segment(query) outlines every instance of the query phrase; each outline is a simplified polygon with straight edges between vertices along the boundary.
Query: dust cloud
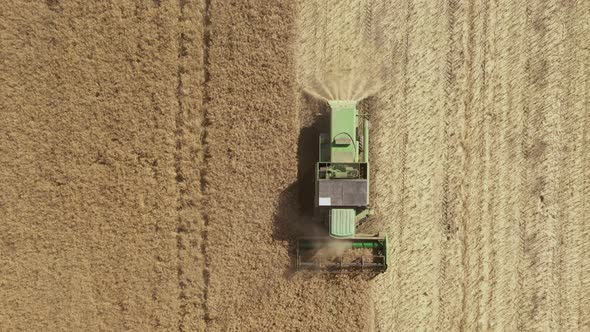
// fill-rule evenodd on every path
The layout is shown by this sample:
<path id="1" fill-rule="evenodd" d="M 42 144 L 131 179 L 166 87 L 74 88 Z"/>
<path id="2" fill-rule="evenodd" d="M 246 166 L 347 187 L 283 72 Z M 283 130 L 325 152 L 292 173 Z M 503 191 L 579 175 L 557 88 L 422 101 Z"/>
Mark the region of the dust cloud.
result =
<path id="1" fill-rule="evenodd" d="M 360 66 L 352 68 L 337 68 L 312 77 L 304 82 L 302 87 L 304 92 L 316 98 L 324 100 L 353 100 L 357 102 L 377 93 L 383 86 L 377 75 L 373 75 L 373 70 L 364 66 Z"/>

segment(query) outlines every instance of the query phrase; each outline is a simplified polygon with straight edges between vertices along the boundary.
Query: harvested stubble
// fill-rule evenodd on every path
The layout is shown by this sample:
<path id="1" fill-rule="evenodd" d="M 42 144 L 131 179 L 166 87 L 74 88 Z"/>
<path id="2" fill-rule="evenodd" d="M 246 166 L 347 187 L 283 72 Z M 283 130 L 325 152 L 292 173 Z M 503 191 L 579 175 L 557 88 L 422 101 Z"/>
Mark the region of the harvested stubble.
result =
<path id="1" fill-rule="evenodd" d="M 366 104 L 372 119 L 373 200 L 380 221 L 373 226 L 387 228 L 391 245 L 391 270 L 378 279 L 373 290 L 377 330 L 470 330 L 481 329 L 522 330 L 583 330 L 589 328 L 590 237 L 588 200 L 590 196 L 589 153 L 590 106 L 588 85 L 590 70 L 589 39 L 590 3 L 582 1 L 563 2 L 459 1 L 395 1 L 359 0 L 346 2 L 302 0 L 300 21 L 299 68 L 301 82 L 322 75 L 321 71 L 362 48 L 380 50 L 365 61 L 378 62 L 382 72 L 382 89 Z"/>

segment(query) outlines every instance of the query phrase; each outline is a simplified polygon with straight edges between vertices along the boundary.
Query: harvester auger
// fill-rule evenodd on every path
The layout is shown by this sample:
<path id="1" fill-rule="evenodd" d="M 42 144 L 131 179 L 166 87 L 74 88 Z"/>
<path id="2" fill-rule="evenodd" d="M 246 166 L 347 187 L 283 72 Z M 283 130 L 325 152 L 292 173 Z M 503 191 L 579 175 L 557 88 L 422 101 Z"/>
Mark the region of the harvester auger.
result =
<path id="1" fill-rule="evenodd" d="M 296 265 L 297 269 L 316 269 L 337 272 L 349 270 L 362 270 L 378 272 L 386 271 L 388 265 L 387 248 L 387 236 L 383 234 L 356 234 L 356 227 L 372 213 L 369 204 L 369 120 L 367 116 L 359 113 L 357 109 L 357 102 L 348 100 L 333 100 L 328 102 L 330 107 L 330 132 L 319 134 L 319 160 L 316 165 L 315 176 L 315 205 L 328 226 L 329 236 L 323 237 L 305 237 L 297 239 L 297 252 Z"/>

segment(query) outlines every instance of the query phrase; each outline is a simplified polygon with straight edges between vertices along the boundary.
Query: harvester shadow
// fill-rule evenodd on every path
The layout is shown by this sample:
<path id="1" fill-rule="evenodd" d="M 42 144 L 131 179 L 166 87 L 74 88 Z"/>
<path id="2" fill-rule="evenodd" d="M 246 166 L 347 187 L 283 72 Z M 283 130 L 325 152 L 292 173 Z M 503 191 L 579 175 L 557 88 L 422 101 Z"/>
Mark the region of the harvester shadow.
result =
<path id="1" fill-rule="evenodd" d="M 298 138 L 297 161 L 297 180 L 286 188 L 280 195 L 278 208 L 275 216 L 274 233 L 274 240 L 288 241 L 288 249 L 290 260 L 290 267 L 286 273 L 286 278 L 291 278 L 296 271 L 296 244 L 297 238 L 305 236 L 326 236 L 327 232 L 323 226 L 320 216 L 316 214 L 314 198 L 315 194 L 315 166 L 319 158 L 319 135 L 329 129 L 328 106 L 326 102 L 305 94 L 301 98 L 301 116 L 303 125 L 300 129 Z"/>

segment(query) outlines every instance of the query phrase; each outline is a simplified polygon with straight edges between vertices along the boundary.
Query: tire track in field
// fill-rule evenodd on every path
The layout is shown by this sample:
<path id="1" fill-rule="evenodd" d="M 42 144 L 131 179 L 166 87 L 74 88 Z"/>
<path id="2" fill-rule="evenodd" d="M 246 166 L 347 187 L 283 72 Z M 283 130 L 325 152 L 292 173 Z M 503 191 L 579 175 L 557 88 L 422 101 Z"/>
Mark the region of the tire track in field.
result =
<path id="1" fill-rule="evenodd" d="M 489 49 L 496 41 L 489 35 L 490 6 L 488 2 L 474 2 L 474 7 L 470 14 L 473 15 L 474 50 L 473 85 L 474 90 L 466 93 L 473 95 L 473 106 L 470 111 L 474 112 L 474 139 L 469 139 L 477 144 L 473 145 L 474 158 L 474 177 L 470 185 L 475 187 L 471 198 L 476 208 L 475 213 L 468 222 L 475 225 L 475 246 L 473 251 L 475 255 L 474 261 L 476 265 L 474 279 L 469 281 L 471 286 L 472 296 L 467 310 L 472 314 L 470 323 L 474 329 L 487 329 L 489 324 L 490 298 L 493 293 L 492 282 L 493 260 L 491 249 L 492 243 L 493 221 L 489 207 L 495 203 L 493 193 L 496 180 L 490 178 L 495 166 L 492 162 L 492 149 L 495 145 L 496 134 L 493 127 L 493 118 L 489 103 L 489 99 L 492 95 L 489 75 L 491 70 L 490 54 Z"/>
<path id="2" fill-rule="evenodd" d="M 561 212 L 564 207 L 560 198 L 560 175 L 564 172 L 560 167 L 564 145 L 563 128 L 562 124 L 563 104 L 565 98 L 564 85 L 563 60 L 565 53 L 563 40 L 565 35 L 563 17 L 563 8 L 561 3 L 553 2 L 543 9 L 543 15 L 546 20 L 546 40 L 540 50 L 544 55 L 547 68 L 546 75 L 547 82 L 546 91 L 543 96 L 545 100 L 544 110 L 547 114 L 545 119 L 543 135 L 547 143 L 547 154 L 543 164 L 546 187 L 542 191 L 540 199 L 542 206 L 542 218 L 546 221 L 538 226 L 547 225 L 538 231 L 544 237 L 541 277 L 541 290 L 537 295 L 540 299 L 545 295 L 547 303 L 545 311 L 539 312 L 547 319 L 537 328 L 548 330 L 554 330 L 558 329 L 559 298 L 563 285 L 559 284 L 563 271 L 559 263 L 559 257 L 562 251 L 562 233 L 559 225 L 563 223 Z"/>
<path id="3" fill-rule="evenodd" d="M 524 53 L 511 45 L 523 45 L 525 35 L 522 30 L 526 17 L 523 5 L 512 2 L 500 2 L 495 10 L 497 15 L 497 23 L 489 26 L 494 26 L 497 37 L 497 43 L 492 53 L 497 62 L 491 81 L 494 89 L 493 95 L 494 114 L 499 120 L 498 171 L 498 205 L 495 209 L 494 218 L 494 248 L 496 252 L 495 271 L 496 290 L 492 298 L 491 329 L 516 330 L 518 291 L 518 278 L 517 271 L 518 253 L 520 248 L 518 223 L 521 216 L 521 177 L 514 172 L 524 169 L 523 152 L 517 143 L 525 125 L 522 96 L 526 83 L 524 79 Z"/>
<path id="4" fill-rule="evenodd" d="M 578 325 L 580 318 L 578 308 L 580 304 L 578 300 L 579 291 L 582 287 L 581 279 L 582 273 L 584 239 L 582 238 L 584 221 L 583 208 L 583 192 L 584 176 L 583 155 L 578 155 L 585 149 L 583 140 L 584 136 L 584 125 L 583 82 L 588 79 L 584 76 L 584 71 L 579 69 L 579 60 L 583 56 L 578 46 L 581 38 L 579 26 L 580 22 L 577 16 L 578 9 L 574 4 L 564 7 L 564 14 L 561 22 L 564 28 L 565 49 L 573 50 L 562 55 L 562 75 L 571 79 L 563 80 L 565 96 L 559 114 L 562 125 L 563 151 L 559 166 L 561 170 L 559 178 L 559 187 L 558 200 L 562 203 L 559 210 L 559 244 L 561 248 L 557 259 L 559 275 L 556 281 L 558 285 L 559 307 L 557 326 L 564 330 L 583 330 L 582 326 Z"/>
<path id="5" fill-rule="evenodd" d="M 207 294 L 208 282 L 206 275 L 208 264 L 205 250 L 207 234 L 206 225 L 206 217 L 201 208 L 202 202 L 205 162 L 204 117 L 205 87 L 205 60 L 206 37 L 202 31 L 206 31 L 206 14 L 204 10 L 204 2 L 179 0 L 178 5 L 178 62 L 176 95 L 178 102 L 178 108 L 175 118 L 175 177 L 178 189 L 177 200 L 177 218 L 176 239 L 178 264 L 177 268 L 179 309 L 177 327 L 179 331 L 205 329 L 207 320 Z"/>
<path id="6" fill-rule="evenodd" d="M 484 269 L 484 248 L 487 241 L 484 226 L 486 222 L 484 214 L 484 200 L 487 194 L 485 184 L 485 172 L 486 168 L 485 157 L 486 136 L 485 127 L 485 98 L 487 83 L 485 74 L 486 54 L 486 37 L 487 12 L 481 4 L 471 3 L 467 9 L 467 24 L 465 62 L 466 76 L 463 114 L 464 118 L 461 134 L 461 144 L 463 153 L 461 195 L 461 224 L 463 231 L 463 286 L 462 315 L 459 329 L 466 330 L 473 330 L 480 327 L 482 298 L 486 295 L 484 287 L 486 275 Z"/>
<path id="7" fill-rule="evenodd" d="M 484 116 L 484 165 L 485 163 L 483 190 L 485 194 L 483 198 L 482 232 L 483 246 L 480 258 L 482 267 L 483 280 L 480 281 L 482 296 L 480 300 L 480 319 L 479 328 L 484 329 L 493 329 L 495 306 L 494 300 L 497 289 L 496 278 L 496 267 L 497 261 L 496 250 L 497 244 L 494 235 L 496 231 L 496 207 L 498 203 L 498 177 L 499 173 L 497 152 L 499 148 L 498 138 L 500 134 L 498 117 L 494 107 L 495 89 L 493 75 L 496 71 L 496 64 L 494 60 L 495 51 L 498 41 L 495 29 L 497 25 L 496 9 L 490 2 L 485 2 L 482 7 L 483 14 L 482 31 L 481 36 L 486 39 L 483 43 L 483 63 L 484 91 L 482 99 L 482 112 Z"/>
<path id="8" fill-rule="evenodd" d="M 479 300 L 480 295 L 478 281 L 480 279 L 481 269 L 479 265 L 479 255 L 481 239 L 481 200 L 481 173 L 483 154 L 483 132 L 480 95 L 483 84 L 478 64 L 482 61 L 480 41 L 478 37 L 480 19 L 478 11 L 479 7 L 470 2 L 467 12 L 467 35 L 465 57 L 467 74 L 466 75 L 462 129 L 461 134 L 461 145 L 463 149 L 461 192 L 461 224 L 463 231 L 463 285 L 462 314 L 459 329 L 464 330 L 473 330 L 477 321 L 479 310 Z"/>
<path id="9" fill-rule="evenodd" d="M 211 37 L 210 33 L 211 17 L 211 0 L 202 0 L 200 9 L 202 14 L 202 34 L 203 42 L 202 63 L 203 67 L 202 98 L 201 104 L 202 114 L 200 120 L 202 131 L 200 136 L 200 140 L 202 149 L 201 156 L 201 174 L 200 189 L 202 196 L 200 201 L 202 207 L 208 206 L 208 191 L 207 170 L 209 163 L 209 151 L 207 135 L 207 126 L 210 121 L 207 108 L 210 97 L 209 98 L 208 86 L 210 78 L 209 65 L 210 65 L 209 52 Z M 201 232 L 202 241 L 200 251 L 204 264 L 202 274 L 202 279 L 204 284 L 201 307 L 203 324 L 206 331 L 209 327 L 211 319 L 209 305 L 209 292 L 211 269 L 210 271 L 211 259 L 208 252 L 209 224 L 209 215 L 202 211 L 203 224 L 203 228 Z"/>
<path id="10" fill-rule="evenodd" d="M 590 17 L 590 2 L 578 2 L 573 10 L 576 14 L 576 26 L 580 29 L 580 33 L 574 42 L 578 45 L 576 55 L 576 70 L 580 72 L 582 77 L 584 77 L 583 81 L 576 82 L 580 87 L 580 105 L 584 111 L 583 114 L 583 133 L 581 157 L 584 168 L 581 192 L 582 196 L 581 221 L 581 233 L 580 238 L 582 242 L 580 278 L 581 287 L 578 296 L 577 306 L 578 316 L 578 328 L 581 330 L 586 329 L 590 329 L 590 225 L 587 221 L 590 217 L 590 167 L 586 167 L 590 164 L 590 121 L 590 41 L 587 36 L 590 36 L 590 23 L 587 18 Z"/>
<path id="11" fill-rule="evenodd" d="M 525 67 L 526 87 L 524 94 L 524 124 L 522 136 L 523 152 L 525 160 L 525 164 L 521 171 L 522 183 L 520 202 L 523 215 L 519 225 L 520 231 L 520 243 L 521 247 L 518 265 L 519 294 L 517 324 L 518 330 L 531 330 L 537 304 L 534 301 L 534 277 L 536 273 L 535 269 L 538 259 L 533 243 L 536 239 L 534 226 L 536 216 L 537 200 L 531 198 L 534 189 L 531 184 L 535 180 L 536 170 L 538 159 L 543 152 L 544 142 L 538 140 L 538 134 L 534 131 L 539 122 L 538 116 L 539 112 L 534 111 L 539 108 L 535 103 L 533 92 L 530 86 L 533 81 L 530 70 L 532 53 L 533 42 L 529 30 L 525 28 L 526 38 L 525 50 L 527 57 Z M 526 12 L 526 27 L 528 28 L 531 9 L 527 3 Z"/>
<path id="12" fill-rule="evenodd" d="M 490 121 L 491 140 L 493 144 L 489 148 L 487 161 L 491 168 L 486 177 L 487 181 L 492 183 L 491 202 L 487 202 L 487 212 L 490 219 L 490 251 L 491 257 L 489 283 L 491 287 L 484 319 L 486 329 L 497 329 L 499 318 L 497 314 L 499 310 L 498 295 L 503 289 L 498 281 L 500 279 L 501 267 L 498 262 L 503 258 L 498 255 L 499 248 L 506 246 L 505 242 L 511 243 L 512 237 L 506 239 L 498 238 L 497 234 L 502 232 L 506 214 L 501 214 L 508 209 L 503 199 L 506 183 L 502 176 L 502 171 L 506 164 L 506 150 L 502 144 L 506 138 L 505 125 L 502 115 L 502 108 L 497 106 L 502 104 L 500 97 L 503 93 L 501 89 L 501 72 L 506 70 L 499 65 L 501 61 L 495 62 L 502 42 L 501 34 L 505 31 L 499 24 L 502 15 L 498 10 L 498 3 L 489 5 L 488 28 L 488 35 L 490 39 L 488 54 L 489 58 L 486 73 L 490 89 L 486 99 L 486 107 Z"/>
<path id="13" fill-rule="evenodd" d="M 536 163 L 531 161 L 529 147 L 531 139 L 530 126 L 530 93 L 525 88 L 523 100 L 523 121 L 522 132 L 520 133 L 521 141 L 521 147 L 524 159 L 522 167 L 519 169 L 520 173 L 520 182 L 522 186 L 518 191 L 518 201 L 521 214 L 519 220 L 519 245 L 517 270 L 518 290 L 516 324 L 517 330 L 531 329 L 527 325 L 527 316 L 532 309 L 532 304 L 530 292 L 531 288 L 529 283 L 531 276 L 531 272 L 529 268 L 532 266 L 530 256 L 530 246 L 529 241 L 530 237 L 530 219 L 532 219 L 532 210 L 528 195 L 528 183 L 530 175 L 530 167 Z"/>
<path id="14" fill-rule="evenodd" d="M 444 135 L 446 139 L 446 144 L 444 160 L 444 168 L 445 172 L 442 187 L 442 220 L 443 232 L 440 275 L 438 283 L 441 293 L 440 300 L 440 313 L 437 324 L 439 328 L 443 326 L 451 330 L 458 330 L 461 313 L 461 305 L 455 299 L 462 297 L 461 271 L 458 267 L 462 264 L 460 253 L 461 239 L 464 234 L 459 232 L 459 226 L 457 221 L 459 204 L 460 174 L 459 168 L 461 159 L 459 141 L 460 131 L 458 126 L 461 90 L 460 92 L 461 83 L 465 78 L 462 57 L 462 50 L 463 28 L 465 17 L 465 6 L 459 1 L 452 0 L 447 2 L 447 39 L 445 101 Z"/>
<path id="15" fill-rule="evenodd" d="M 557 293 L 555 258 L 559 249 L 557 239 L 557 212 L 559 203 L 556 196 L 559 170 L 558 163 L 560 150 L 559 123 L 560 99 L 561 95 L 559 63 L 554 60 L 561 50 L 561 40 L 554 22 L 559 19 L 557 5 L 538 5 L 529 3 L 528 11 L 530 35 L 528 48 L 530 57 L 527 66 L 527 75 L 529 87 L 529 101 L 531 108 L 527 125 L 530 136 L 525 152 L 528 159 L 527 169 L 532 178 L 526 186 L 525 198 L 528 202 L 528 214 L 524 246 L 526 262 L 530 271 L 522 282 L 525 286 L 524 303 L 520 318 L 522 327 L 538 329 L 555 329 L 557 306 Z"/>

